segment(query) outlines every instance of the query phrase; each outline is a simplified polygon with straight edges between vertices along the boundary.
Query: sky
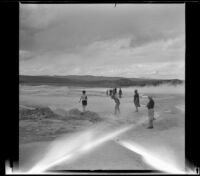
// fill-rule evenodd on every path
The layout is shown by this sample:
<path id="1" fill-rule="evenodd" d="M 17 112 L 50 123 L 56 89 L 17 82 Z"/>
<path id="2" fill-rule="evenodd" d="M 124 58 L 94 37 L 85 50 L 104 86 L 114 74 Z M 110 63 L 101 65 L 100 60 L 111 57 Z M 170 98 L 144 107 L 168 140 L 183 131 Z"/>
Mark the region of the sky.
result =
<path id="1" fill-rule="evenodd" d="M 20 40 L 19 61 L 19 69 L 21 75 L 84 75 L 107 76 L 115 76 L 135 78 L 185 79 L 185 4 L 117 4 L 117 7 L 113 4 L 20 4 L 20 23 L 19 36 Z"/>

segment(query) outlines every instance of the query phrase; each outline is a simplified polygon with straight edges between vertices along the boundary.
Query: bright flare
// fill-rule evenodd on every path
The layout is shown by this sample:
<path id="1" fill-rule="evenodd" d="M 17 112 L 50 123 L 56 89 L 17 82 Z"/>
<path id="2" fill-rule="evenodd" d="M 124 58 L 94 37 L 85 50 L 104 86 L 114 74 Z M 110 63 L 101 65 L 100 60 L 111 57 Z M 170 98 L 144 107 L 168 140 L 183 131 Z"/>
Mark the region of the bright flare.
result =
<path id="1" fill-rule="evenodd" d="M 155 150 L 153 153 L 148 151 L 141 146 L 132 142 L 133 141 L 119 141 L 119 145 L 120 144 L 125 147 L 139 154 L 143 157 L 145 162 L 157 170 L 163 171 L 168 173 L 179 174 L 185 174 L 186 172 L 180 169 L 179 166 L 177 166 L 175 162 L 175 158 L 172 157 L 170 152 L 165 152 L 167 151 L 166 149 L 162 156 L 157 152 L 155 151 L 160 148 L 155 149 Z"/>
<path id="2" fill-rule="evenodd" d="M 107 132 L 106 135 L 98 135 L 98 131 L 97 128 L 84 132 L 81 134 L 74 135 L 69 138 L 70 137 L 63 137 L 58 140 L 55 141 L 50 145 L 49 150 L 44 158 L 41 160 L 30 170 L 27 173 L 31 174 L 36 173 L 41 173 L 48 169 L 61 163 L 65 161 L 66 162 L 70 160 L 71 161 L 79 156 L 84 153 L 87 152 L 101 144 L 125 132 L 133 127 L 133 125 L 128 125 L 130 126 L 127 126 L 111 132 Z"/>

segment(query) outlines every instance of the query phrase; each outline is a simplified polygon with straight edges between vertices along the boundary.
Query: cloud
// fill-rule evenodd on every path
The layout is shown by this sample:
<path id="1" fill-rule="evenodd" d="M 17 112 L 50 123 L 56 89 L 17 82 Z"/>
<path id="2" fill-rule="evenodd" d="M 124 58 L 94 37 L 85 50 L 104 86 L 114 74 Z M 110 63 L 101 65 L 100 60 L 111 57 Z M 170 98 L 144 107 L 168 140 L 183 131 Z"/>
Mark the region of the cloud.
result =
<path id="1" fill-rule="evenodd" d="M 59 48 L 64 50 L 87 45 L 95 41 L 108 40 L 118 37 L 123 37 L 132 35 L 132 39 L 131 46 L 136 46 L 162 38 L 172 37 L 184 33 L 184 5 L 146 5 L 128 5 L 122 4 L 115 8 L 111 5 L 69 5 L 71 4 L 63 5 L 49 5 L 40 4 L 32 6 L 25 4 L 20 7 L 20 29 L 29 35 L 33 35 L 33 38 L 29 37 L 35 47 L 31 49 L 57 50 Z M 21 42 L 21 50 L 26 45 L 27 41 L 26 40 Z M 27 37 L 22 34 L 20 39 Z"/>
<path id="2" fill-rule="evenodd" d="M 83 52 L 80 55 L 85 58 L 85 60 L 91 61 L 95 58 L 96 62 L 94 63 L 98 64 L 113 65 L 118 65 L 118 64 L 122 66 L 131 63 L 140 63 L 163 62 L 172 62 L 177 61 L 184 60 L 185 56 L 185 51 L 184 53 L 185 47 L 185 40 L 183 36 L 181 37 L 165 40 L 155 41 L 141 46 L 136 48 L 134 48 L 130 47 L 131 38 L 124 38 L 112 40 L 108 40 L 96 42 L 93 43 L 84 48 Z"/>
<path id="3" fill-rule="evenodd" d="M 32 52 L 27 50 L 21 50 L 20 49 L 19 54 L 20 61 L 24 61 L 22 60 L 26 61 L 34 58 L 35 56 L 36 55 Z"/>
<path id="4" fill-rule="evenodd" d="M 46 28 L 54 21 L 59 17 L 58 15 L 60 14 L 58 10 L 59 10 L 58 8 L 54 8 L 54 5 L 48 4 L 50 5 L 38 4 L 21 4 L 20 7 L 20 29 L 27 29 L 31 30 L 31 29 L 35 30 L 39 29 Z"/>
<path id="5" fill-rule="evenodd" d="M 116 76 L 123 75 L 128 77 L 143 76 L 174 77 L 183 77 L 184 66 L 179 67 L 184 61 L 185 56 L 184 5 L 159 5 L 155 4 L 137 5 L 120 5 L 115 8 L 110 4 L 104 5 L 55 5 L 29 5 L 25 4 L 20 7 L 20 74 L 38 74 L 61 75 L 74 74 L 111 75 Z"/>
<path id="6" fill-rule="evenodd" d="M 141 77 L 168 78 L 166 77 L 175 78 L 184 78 L 184 39 L 182 38 L 170 39 L 166 41 L 159 41 L 155 42 L 136 48 L 129 47 L 130 38 L 121 38 L 123 39 L 108 40 L 96 42 L 83 48 L 80 52 L 71 54 L 64 54 L 60 53 L 52 54 L 43 54 L 31 60 L 25 60 L 21 61 L 21 74 L 37 74 L 60 75 L 76 74 L 81 75 L 92 75 L 113 76 L 136 77 Z M 175 48 L 179 48 L 181 50 L 173 49 Z"/>
<path id="7" fill-rule="evenodd" d="M 45 33 L 48 28 L 50 28 L 55 25 L 56 21 L 58 20 L 60 15 L 63 15 L 58 10 L 62 8 L 61 7 L 60 5 L 59 8 L 55 8 L 53 4 L 45 4 L 20 4 L 20 31 L 19 29 L 20 37 L 20 49 L 24 50 L 25 49 L 35 49 L 38 43 L 39 42 L 41 41 L 37 41 L 36 36 L 36 34 L 44 32 Z"/>

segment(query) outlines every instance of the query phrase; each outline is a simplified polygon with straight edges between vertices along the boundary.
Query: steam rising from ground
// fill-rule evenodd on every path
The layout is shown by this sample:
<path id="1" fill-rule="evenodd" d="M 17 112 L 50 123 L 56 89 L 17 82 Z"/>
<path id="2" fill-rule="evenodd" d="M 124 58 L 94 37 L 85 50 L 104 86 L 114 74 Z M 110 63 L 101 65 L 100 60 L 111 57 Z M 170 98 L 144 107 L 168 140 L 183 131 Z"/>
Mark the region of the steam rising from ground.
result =
<path id="1" fill-rule="evenodd" d="M 158 86 L 152 86 L 136 87 L 138 86 L 133 87 L 125 88 L 125 92 L 133 93 L 133 92 L 134 89 L 138 89 L 140 93 L 142 93 L 147 94 L 145 93 L 152 94 L 184 94 L 185 92 L 185 86 L 184 84 L 176 85 L 176 86 L 168 84 L 162 84 Z"/>
<path id="2" fill-rule="evenodd" d="M 20 92 L 21 94 L 25 94 L 44 95 L 53 95 L 60 96 L 68 94 L 68 95 L 75 94 L 79 95 L 83 88 L 84 89 L 88 92 L 86 93 L 90 92 L 92 95 L 96 95 L 100 96 L 105 95 L 105 92 L 107 88 L 89 88 L 75 87 L 71 88 L 66 86 L 51 86 L 47 85 L 39 86 L 32 86 L 24 85 L 20 87 Z M 155 94 L 153 93 L 160 94 L 184 94 L 185 92 L 185 86 L 184 84 L 178 85 L 162 84 L 158 86 L 148 86 L 140 87 L 136 86 L 132 87 L 123 87 L 122 89 L 123 93 L 128 94 L 132 94 L 134 93 L 134 89 L 138 89 L 140 93 L 150 93 Z"/>

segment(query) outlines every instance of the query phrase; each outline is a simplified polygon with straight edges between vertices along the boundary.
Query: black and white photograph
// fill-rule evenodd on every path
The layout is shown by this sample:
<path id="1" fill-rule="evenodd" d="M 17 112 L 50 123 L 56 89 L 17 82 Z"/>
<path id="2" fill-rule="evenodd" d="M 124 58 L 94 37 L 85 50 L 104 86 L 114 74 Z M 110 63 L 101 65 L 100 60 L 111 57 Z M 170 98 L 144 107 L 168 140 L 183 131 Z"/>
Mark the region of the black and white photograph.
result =
<path id="1" fill-rule="evenodd" d="M 27 174 L 70 173 L 88 173 L 95 171 L 106 173 L 113 171 L 124 173 L 131 172 L 160 173 L 179 174 L 194 173 L 194 171 L 185 169 L 185 64 L 186 41 L 185 28 L 185 4 L 134 3 L 126 4 L 52 4 L 20 3 L 19 10 L 19 155 L 18 172 Z"/>

